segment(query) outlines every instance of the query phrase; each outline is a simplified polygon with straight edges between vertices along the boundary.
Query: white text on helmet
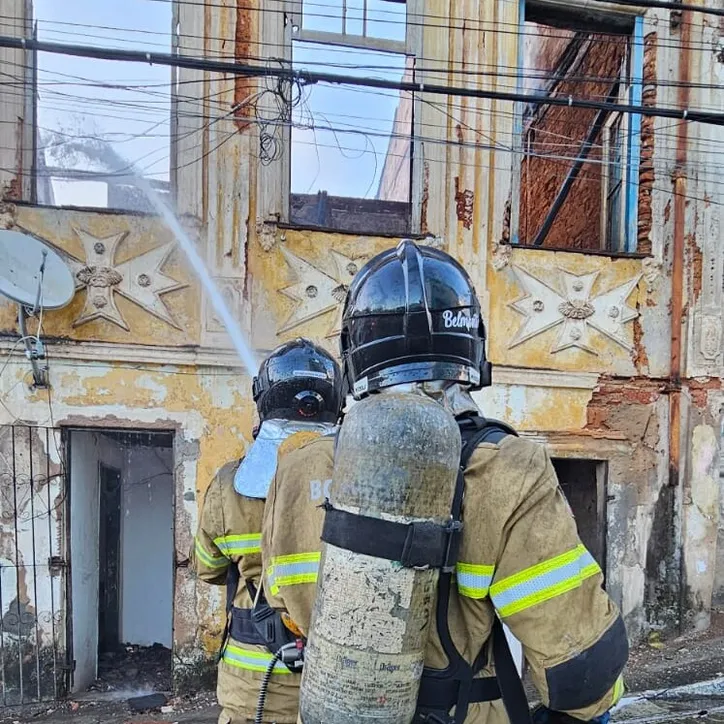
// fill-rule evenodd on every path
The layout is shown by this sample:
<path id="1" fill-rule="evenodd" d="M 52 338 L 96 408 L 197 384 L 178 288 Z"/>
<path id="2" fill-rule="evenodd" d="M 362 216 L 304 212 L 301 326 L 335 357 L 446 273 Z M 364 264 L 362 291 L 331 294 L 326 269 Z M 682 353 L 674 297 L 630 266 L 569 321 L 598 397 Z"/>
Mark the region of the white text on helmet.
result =
<path id="1" fill-rule="evenodd" d="M 445 328 L 465 328 L 469 331 L 472 329 L 477 329 L 479 325 L 479 315 L 476 314 L 471 317 L 459 310 L 456 315 L 452 310 L 447 310 L 442 313 L 442 315 Z"/>

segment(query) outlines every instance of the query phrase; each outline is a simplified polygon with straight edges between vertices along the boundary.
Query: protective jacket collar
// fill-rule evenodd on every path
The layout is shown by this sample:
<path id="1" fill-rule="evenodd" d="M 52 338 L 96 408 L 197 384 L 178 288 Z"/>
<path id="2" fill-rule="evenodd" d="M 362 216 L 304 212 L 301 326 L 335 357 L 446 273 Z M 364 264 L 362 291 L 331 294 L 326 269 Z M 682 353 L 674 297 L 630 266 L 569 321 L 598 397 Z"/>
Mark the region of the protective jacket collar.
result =
<path id="1" fill-rule="evenodd" d="M 289 437 L 298 432 L 318 432 L 322 435 L 334 435 L 338 426 L 327 423 L 309 423 L 277 419 L 271 419 L 263 422 L 254 442 L 248 450 L 235 475 L 234 486 L 237 493 L 252 498 L 265 499 L 277 468 L 279 446 Z"/>

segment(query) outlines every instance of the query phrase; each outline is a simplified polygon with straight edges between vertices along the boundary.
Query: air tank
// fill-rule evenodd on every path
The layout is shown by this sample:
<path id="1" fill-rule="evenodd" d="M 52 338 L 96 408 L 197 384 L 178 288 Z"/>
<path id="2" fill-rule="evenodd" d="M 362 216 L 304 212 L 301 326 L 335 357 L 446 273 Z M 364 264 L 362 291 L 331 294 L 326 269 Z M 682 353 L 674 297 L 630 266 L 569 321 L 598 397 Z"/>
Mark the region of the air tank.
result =
<path id="1" fill-rule="evenodd" d="M 434 621 L 433 603 L 440 570 L 408 568 L 396 561 L 368 556 L 324 543 L 301 683 L 300 714 L 301 724 L 358 724 L 362 721 L 378 724 L 410 724 L 414 715 L 430 626 Z M 459 429 L 453 416 L 439 404 L 422 394 L 390 392 L 371 396 L 353 406 L 345 418 L 337 444 L 330 498 L 334 507 L 353 513 L 403 523 L 429 521 L 444 524 L 449 521 L 461 449 Z"/>

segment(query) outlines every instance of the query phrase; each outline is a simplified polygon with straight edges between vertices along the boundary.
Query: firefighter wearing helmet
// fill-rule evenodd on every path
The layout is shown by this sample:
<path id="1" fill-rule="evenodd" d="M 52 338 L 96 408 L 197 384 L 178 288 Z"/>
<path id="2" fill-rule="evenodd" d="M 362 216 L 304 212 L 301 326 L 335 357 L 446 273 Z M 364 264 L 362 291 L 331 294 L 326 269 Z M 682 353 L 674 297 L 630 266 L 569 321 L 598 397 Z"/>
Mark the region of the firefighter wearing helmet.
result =
<path id="1" fill-rule="evenodd" d="M 437 581 L 428 640 L 412 721 L 445 724 L 520 724 L 531 721 L 525 695 L 502 630 L 502 621 L 520 642 L 543 704 L 534 714 L 536 724 L 568 720 L 604 721 L 623 693 L 622 672 L 628 657 L 627 635 L 620 612 L 602 588 L 602 570 L 578 538 L 576 525 L 544 446 L 519 438 L 507 425 L 483 418 L 470 393 L 491 383 L 490 365 L 485 356 L 485 332 L 478 299 L 466 271 L 446 253 L 405 240 L 366 263 L 353 280 L 344 306 L 341 339 L 344 372 L 350 392 L 360 409 L 370 400 L 413 391 L 437 402 L 453 415 L 459 428 L 460 470 L 450 517 L 449 537 Z M 266 572 L 264 583 L 270 605 L 290 616 L 305 636 L 312 635 L 308 645 L 318 658 L 312 613 L 320 598 L 334 595 L 331 587 L 345 584 L 324 575 L 316 585 L 321 546 L 338 545 L 354 555 L 381 557 L 405 566 L 403 558 L 424 560 L 429 551 L 399 550 L 399 542 L 430 547 L 435 535 L 416 543 L 415 535 L 405 537 L 399 523 L 334 509 L 335 438 L 326 436 L 298 447 L 280 462 L 265 505 L 262 550 Z M 316 718 L 305 713 L 306 682 L 302 682 L 302 724 L 315 724 Z M 343 426 L 338 457 L 354 411 L 352 407 Z M 356 656 L 339 652 L 340 671 Z M 403 723 L 387 711 L 378 720 Z M 353 715 L 335 717 L 337 722 L 356 720 Z M 361 679 L 359 690 L 375 684 Z M 335 696 L 333 687 L 327 687 L 327 698 Z M 335 611 L 347 610 L 338 601 Z"/>
<path id="2" fill-rule="evenodd" d="M 264 620 L 276 622 L 267 615 L 270 610 L 263 597 L 257 594 L 262 570 L 260 550 L 264 500 L 276 470 L 278 460 L 286 451 L 312 439 L 333 435 L 343 401 L 340 367 L 328 353 L 305 339 L 297 339 L 277 347 L 264 361 L 253 383 L 253 397 L 257 407 L 260 425 L 255 432 L 255 439 L 242 460 L 234 460 L 220 469 L 207 490 L 190 560 L 192 568 L 200 579 L 212 585 L 226 586 L 227 620 L 222 642 L 218 670 L 217 698 L 222 708 L 219 724 L 242 724 L 253 719 L 261 680 L 279 643 L 273 638 L 284 633 L 259 623 Z M 280 661 L 273 669 L 265 704 L 268 720 L 283 724 L 296 723 L 299 677 Z"/>

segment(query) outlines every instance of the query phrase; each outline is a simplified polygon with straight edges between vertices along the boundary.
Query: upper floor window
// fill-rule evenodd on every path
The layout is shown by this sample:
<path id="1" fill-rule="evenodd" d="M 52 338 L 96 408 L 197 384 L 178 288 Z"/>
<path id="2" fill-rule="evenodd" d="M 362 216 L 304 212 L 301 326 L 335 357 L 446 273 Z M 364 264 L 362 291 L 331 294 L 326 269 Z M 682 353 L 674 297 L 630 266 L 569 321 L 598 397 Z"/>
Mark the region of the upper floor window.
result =
<path id="1" fill-rule="evenodd" d="M 413 115 L 413 97 L 410 93 L 352 86 L 319 83 L 304 86 L 300 95 L 293 99 L 291 113 L 291 169 L 289 221 L 294 224 L 358 233 L 402 235 L 410 231 Z M 414 72 L 414 51 L 409 30 L 407 4 L 398 0 L 297 0 L 291 15 L 292 35 L 292 63 L 295 70 L 321 71 L 361 77 L 375 77 L 395 81 L 412 80 Z"/>
<path id="2" fill-rule="evenodd" d="M 610 104 L 641 104 L 643 65 L 643 19 L 626 16 L 590 20 L 570 9 L 558 13 L 528 1 L 523 20 L 519 87 L 527 93 L 539 96 L 542 100 L 519 108 L 517 174 L 517 242 L 528 245 L 619 252 L 636 250 L 638 207 L 641 116 L 608 109 L 591 109 L 547 104 L 544 99 L 552 97 L 594 100 Z"/>
<path id="3" fill-rule="evenodd" d="M 171 82 L 171 68 L 139 63 L 100 60 L 38 52 L 34 57 L 35 84 L 29 91 L 35 111 L 34 200 L 43 205 L 91 207 L 151 211 L 148 201 L 138 190 L 131 171 L 132 166 L 163 194 L 169 193 Z M 171 52 L 172 4 L 130 0 L 121 3 L 92 0 L 34 0 L 33 8 L 37 37 L 43 41 L 162 52 Z M 199 89 L 188 88 L 182 92 L 192 93 Z"/>

